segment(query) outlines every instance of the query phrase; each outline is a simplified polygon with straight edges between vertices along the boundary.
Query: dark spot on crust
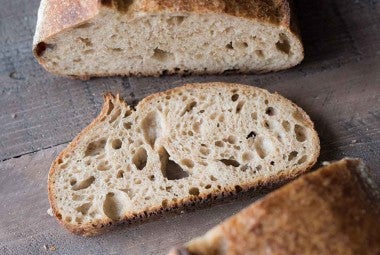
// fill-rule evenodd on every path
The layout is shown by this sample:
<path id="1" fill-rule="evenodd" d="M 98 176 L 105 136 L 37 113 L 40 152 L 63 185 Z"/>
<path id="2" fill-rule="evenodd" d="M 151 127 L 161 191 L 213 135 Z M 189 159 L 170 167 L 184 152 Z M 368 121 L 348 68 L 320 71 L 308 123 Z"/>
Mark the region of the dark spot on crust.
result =
<path id="1" fill-rule="evenodd" d="M 109 7 L 114 7 L 119 11 L 128 11 L 129 7 L 133 2 L 135 0 L 99 0 L 101 5 Z"/>
<path id="2" fill-rule="evenodd" d="M 34 51 L 36 56 L 39 57 L 41 57 L 48 48 L 51 49 L 55 46 L 54 45 L 48 44 L 47 44 L 44 42 L 39 42 L 36 46 Z"/>
<path id="3" fill-rule="evenodd" d="M 106 6 L 111 7 L 112 5 L 112 0 L 99 0 L 100 4 Z"/>
<path id="4" fill-rule="evenodd" d="M 40 57 L 40 55 L 41 57 L 46 49 L 46 44 L 43 42 L 39 42 L 41 43 L 38 43 L 35 49 L 35 52 L 36 56 Z"/>

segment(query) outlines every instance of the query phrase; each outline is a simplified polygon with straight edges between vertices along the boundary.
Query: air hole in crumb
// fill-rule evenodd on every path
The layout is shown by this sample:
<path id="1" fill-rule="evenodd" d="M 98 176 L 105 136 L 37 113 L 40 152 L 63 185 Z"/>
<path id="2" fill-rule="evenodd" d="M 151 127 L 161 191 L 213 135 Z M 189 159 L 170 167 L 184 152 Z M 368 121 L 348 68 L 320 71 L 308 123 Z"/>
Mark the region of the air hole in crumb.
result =
<path id="1" fill-rule="evenodd" d="M 174 16 L 169 18 L 168 17 L 167 21 L 169 25 L 175 25 L 177 26 L 182 24 L 186 17 L 184 16 Z"/>
<path id="2" fill-rule="evenodd" d="M 215 144 L 215 146 L 219 147 L 223 147 L 224 146 L 224 142 L 222 141 L 216 141 Z"/>
<path id="3" fill-rule="evenodd" d="M 88 38 L 86 38 L 78 37 L 78 40 L 83 43 L 86 47 L 90 47 L 94 45 L 93 44 L 92 41 Z"/>
<path id="4" fill-rule="evenodd" d="M 213 120 L 216 118 L 217 114 L 218 113 L 213 113 L 210 115 L 210 119 Z"/>
<path id="5" fill-rule="evenodd" d="M 252 131 L 247 135 L 246 139 L 253 138 L 255 138 L 257 134 L 253 131 Z"/>
<path id="6" fill-rule="evenodd" d="M 296 124 L 294 128 L 294 130 L 296 137 L 297 141 L 302 142 L 304 142 L 306 139 L 306 129 L 304 127 L 297 124 Z"/>
<path id="7" fill-rule="evenodd" d="M 288 159 L 288 161 L 290 161 L 297 157 L 298 153 L 297 151 L 293 151 L 289 154 Z"/>
<path id="8" fill-rule="evenodd" d="M 174 54 L 167 51 L 162 50 L 158 48 L 156 48 L 155 47 L 154 52 L 151 58 L 161 62 L 165 62 L 169 60 L 174 59 Z"/>
<path id="9" fill-rule="evenodd" d="M 292 115 L 295 120 L 302 122 L 304 119 L 304 117 L 302 113 L 300 112 L 302 111 L 296 110 Z"/>
<path id="10" fill-rule="evenodd" d="M 252 115 L 251 116 L 252 120 L 257 120 L 257 113 L 255 112 L 250 114 Z"/>
<path id="11" fill-rule="evenodd" d="M 76 208 L 76 210 L 84 215 L 86 215 L 92 204 L 93 203 L 84 203 L 84 204 Z"/>
<path id="12" fill-rule="evenodd" d="M 163 176 L 169 180 L 176 180 L 188 177 L 189 176 L 188 172 L 183 170 L 177 163 L 169 159 L 169 155 L 165 148 L 161 147 L 159 151 L 160 158 L 161 164 L 161 171 Z"/>
<path id="13" fill-rule="evenodd" d="M 194 166 L 194 164 L 192 160 L 188 159 L 182 159 L 181 162 L 182 164 L 189 168 L 193 168 Z"/>
<path id="14" fill-rule="evenodd" d="M 155 112 L 151 112 L 142 120 L 141 125 L 141 127 L 143 131 L 143 134 L 145 139 L 151 146 L 153 148 L 156 141 L 160 136 L 161 138 L 163 128 L 162 126 L 162 122 L 161 115 Z"/>
<path id="15" fill-rule="evenodd" d="M 302 156 L 298 161 L 297 164 L 301 164 L 305 162 L 306 162 L 307 158 L 307 156 L 306 155 Z"/>
<path id="16" fill-rule="evenodd" d="M 238 100 L 239 96 L 238 94 L 233 94 L 231 98 L 232 101 L 234 102 Z"/>
<path id="17" fill-rule="evenodd" d="M 227 142 L 231 144 L 235 144 L 237 142 L 237 138 L 234 136 L 231 135 L 227 138 Z"/>
<path id="18" fill-rule="evenodd" d="M 148 180 L 154 181 L 155 180 L 155 176 L 154 175 L 150 175 L 148 178 L 150 179 Z"/>
<path id="19" fill-rule="evenodd" d="M 111 219 L 114 220 L 119 220 L 123 213 L 123 206 L 122 199 L 117 196 L 112 192 L 111 192 L 107 194 L 103 204 L 103 210 L 106 215 L 107 216 Z"/>
<path id="20" fill-rule="evenodd" d="M 131 129 L 132 125 L 132 123 L 130 122 L 126 122 L 128 123 L 124 123 L 123 125 L 125 129 Z"/>
<path id="21" fill-rule="evenodd" d="M 123 170 L 119 170 L 116 177 L 119 178 L 123 178 L 124 176 L 124 171 Z"/>
<path id="22" fill-rule="evenodd" d="M 240 112 L 242 109 L 245 103 L 244 101 L 241 101 L 237 104 L 236 109 L 236 113 L 240 113 Z"/>
<path id="23" fill-rule="evenodd" d="M 262 166 L 261 165 L 257 165 L 259 166 L 256 166 L 256 170 L 258 171 L 262 170 Z"/>
<path id="24" fill-rule="evenodd" d="M 198 133 L 200 132 L 200 130 L 201 122 L 195 122 L 193 125 L 193 130 Z"/>
<path id="25" fill-rule="evenodd" d="M 217 178 L 212 175 L 210 175 L 210 180 L 213 181 L 217 181 Z"/>
<path id="26" fill-rule="evenodd" d="M 76 191 L 88 188 L 95 180 L 95 177 L 93 176 L 90 177 L 80 182 L 75 184 L 72 188 L 72 190 Z"/>
<path id="27" fill-rule="evenodd" d="M 260 158 L 265 158 L 270 152 L 273 148 L 272 147 L 272 143 L 268 140 L 261 138 L 263 139 L 256 139 L 255 146 L 256 151 Z"/>
<path id="28" fill-rule="evenodd" d="M 197 187 L 193 187 L 189 189 L 189 194 L 191 195 L 198 196 L 200 193 L 198 188 Z"/>
<path id="29" fill-rule="evenodd" d="M 240 165 L 241 164 L 237 161 L 232 159 L 221 159 L 220 161 L 227 166 L 239 167 Z"/>
<path id="30" fill-rule="evenodd" d="M 263 58 L 264 56 L 264 54 L 262 50 L 255 50 L 255 54 L 260 58 Z"/>
<path id="31" fill-rule="evenodd" d="M 109 121 L 109 123 L 113 123 L 120 115 L 121 114 L 121 110 L 119 107 L 118 110 L 117 108 L 111 117 Z"/>
<path id="32" fill-rule="evenodd" d="M 205 189 L 210 189 L 211 187 L 210 183 L 209 185 L 208 183 L 205 187 Z"/>
<path id="33" fill-rule="evenodd" d="M 200 149 L 200 153 L 206 156 L 210 154 L 210 150 L 209 149 L 205 147 L 201 147 Z"/>
<path id="34" fill-rule="evenodd" d="M 281 33 L 279 35 L 279 39 L 277 43 L 276 44 L 276 48 L 280 51 L 286 54 L 289 54 L 290 52 L 290 45 L 288 37 L 285 34 Z"/>
<path id="35" fill-rule="evenodd" d="M 63 162 L 63 161 L 60 157 L 57 162 L 58 164 L 62 164 Z"/>
<path id="36" fill-rule="evenodd" d="M 264 127 L 268 129 L 270 129 L 271 128 L 268 120 L 265 120 L 264 123 Z"/>
<path id="37" fill-rule="evenodd" d="M 268 107 L 265 112 L 266 114 L 270 116 L 274 116 L 275 115 L 275 111 L 273 107 Z"/>
<path id="38" fill-rule="evenodd" d="M 85 157 L 90 156 L 94 156 L 98 155 L 104 151 L 104 148 L 106 143 L 106 139 L 104 138 L 103 138 L 96 141 L 89 143 L 86 149 L 85 153 Z"/>
<path id="39" fill-rule="evenodd" d="M 133 164 L 135 165 L 137 169 L 141 170 L 144 169 L 147 163 L 147 152 L 144 147 L 143 149 L 142 147 L 138 149 L 138 150 L 135 154 L 132 159 Z"/>
<path id="40" fill-rule="evenodd" d="M 245 172 L 246 170 L 250 168 L 248 165 L 244 165 L 241 167 L 241 171 Z"/>
<path id="41" fill-rule="evenodd" d="M 250 152 L 244 152 L 242 155 L 242 160 L 248 162 L 246 161 L 251 161 L 254 157 L 252 153 Z"/>
<path id="42" fill-rule="evenodd" d="M 290 123 L 289 122 L 285 120 L 285 121 L 282 122 L 282 125 L 286 132 L 289 132 L 290 130 Z"/>
<path id="43" fill-rule="evenodd" d="M 241 186 L 237 185 L 235 187 L 236 193 L 239 193 L 243 190 Z"/>
<path id="44" fill-rule="evenodd" d="M 166 199 L 162 200 L 162 204 L 161 202 L 162 206 L 163 207 L 167 207 L 168 205 L 168 201 L 169 200 Z"/>
<path id="45" fill-rule="evenodd" d="M 180 115 L 181 116 L 182 116 L 186 113 L 192 111 L 192 110 L 197 104 L 197 102 L 195 101 L 190 102 L 192 103 L 187 104 L 187 105 Z"/>
<path id="46" fill-rule="evenodd" d="M 113 139 L 111 146 L 112 144 L 112 148 L 116 150 L 120 149 L 122 145 L 122 141 L 119 139 L 115 139 L 114 141 Z"/>
<path id="47" fill-rule="evenodd" d="M 235 44 L 237 48 L 243 49 L 248 47 L 248 43 L 246 42 L 236 42 Z"/>
<path id="48" fill-rule="evenodd" d="M 111 166 L 110 166 L 108 161 L 102 161 L 102 163 L 101 161 L 97 167 L 97 170 L 102 171 L 106 171 L 111 169 Z"/>
<path id="49" fill-rule="evenodd" d="M 125 118 L 129 117 L 132 113 L 132 111 L 130 110 L 126 110 L 125 115 L 124 113 L 124 118 Z"/>
<path id="50" fill-rule="evenodd" d="M 71 222 L 72 220 L 73 219 L 69 216 L 65 217 L 65 219 L 66 222 Z"/>
<path id="51" fill-rule="evenodd" d="M 233 42 L 231 42 L 227 44 L 226 47 L 228 49 L 232 49 L 230 50 L 234 49 L 232 43 Z"/>
<path id="52" fill-rule="evenodd" d="M 75 178 L 71 178 L 70 181 L 70 185 L 73 186 L 77 183 L 77 180 Z"/>
<path id="53" fill-rule="evenodd" d="M 270 102 L 266 99 L 264 102 L 266 105 Z"/>
<path id="54" fill-rule="evenodd" d="M 271 160 L 270 165 L 274 166 L 276 164 L 274 163 L 276 162 L 272 161 Z"/>

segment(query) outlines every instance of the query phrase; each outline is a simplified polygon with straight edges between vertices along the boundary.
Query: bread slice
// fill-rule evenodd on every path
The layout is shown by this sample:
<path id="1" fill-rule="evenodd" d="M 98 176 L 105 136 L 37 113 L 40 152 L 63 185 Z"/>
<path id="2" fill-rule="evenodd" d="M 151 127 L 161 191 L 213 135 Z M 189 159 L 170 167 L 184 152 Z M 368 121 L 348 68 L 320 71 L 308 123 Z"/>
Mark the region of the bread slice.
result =
<path id="1" fill-rule="evenodd" d="M 366 167 L 359 159 L 344 159 L 323 167 L 315 172 L 306 175 L 272 193 L 210 230 L 203 236 L 194 239 L 181 248 L 172 250 L 170 254 L 206 255 L 222 254 L 226 255 L 273 254 L 334 254 L 338 255 L 357 254 L 380 254 L 380 210 L 379 189 L 369 176 Z"/>
<path id="2" fill-rule="evenodd" d="M 277 94 L 272 94 L 262 89 L 243 85 L 219 83 L 192 84 L 149 96 L 140 102 L 134 110 L 117 96 L 106 95 L 104 105 L 100 114 L 57 158 L 52 165 L 49 175 L 49 197 L 54 214 L 69 230 L 75 233 L 86 235 L 94 234 L 104 227 L 125 221 L 130 221 L 147 217 L 160 211 L 193 204 L 239 192 L 243 190 L 293 178 L 310 168 L 315 162 L 319 153 L 319 140 L 312 123 L 304 111 L 288 100 Z"/>
<path id="3" fill-rule="evenodd" d="M 39 62 L 50 72 L 61 75 L 83 78 L 94 76 L 127 75 L 154 75 L 178 73 L 182 74 L 197 73 L 222 73 L 227 71 L 248 72 L 265 72 L 289 68 L 299 63 L 303 58 L 303 49 L 289 0 L 244 0 L 240 1 L 222 0 L 207 1 L 201 0 L 134 0 L 127 1 L 113 0 L 89 0 L 85 1 L 57 0 L 42 0 L 39 10 L 36 31 L 34 38 L 33 51 Z"/>

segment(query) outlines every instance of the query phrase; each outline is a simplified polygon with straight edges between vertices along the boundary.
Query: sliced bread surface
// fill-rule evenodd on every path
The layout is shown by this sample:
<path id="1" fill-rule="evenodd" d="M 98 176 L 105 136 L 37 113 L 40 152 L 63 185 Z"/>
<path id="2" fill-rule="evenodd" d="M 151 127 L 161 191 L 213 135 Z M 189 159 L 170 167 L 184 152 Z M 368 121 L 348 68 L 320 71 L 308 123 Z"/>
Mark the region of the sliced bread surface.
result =
<path id="1" fill-rule="evenodd" d="M 82 1 L 74 0 L 41 0 L 33 46 L 33 52 L 40 64 L 54 74 L 82 78 L 97 76 L 124 75 L 157 75 L 171 73 L 187 74 L 192 73 L 220 73 L 232 71 L 243 72 L 264 72 L 280 70 L 294 66 L 303 59 L 303 49 L 290 3 L 286 0 L 245 0 L 241 1 L 221 0 L 208 1 L 200 0 L 193 1 L 177 0 L 141 0 L 127 1 L 111 0 L 107 1 L 91 0 Z"/>
<path id="2" fill-rule="evenodd" d="M 99 116 L 72 141 L 53 163 L 49 175 L 49 197 L 54 214 L 64 226 L 74 233 L 89 235 L 94 234 L 106 226 L 145 217 L 160 211 L 221 197 L 252 188 L 293 178 L 306 171 L 315 163 L 319 153 L 319 139 L 310 119 L 304 111 L 288 100 L 277 94 L 272 94 L 265 90 L 245 85 L 218 83 L 188 84 L 187 85 L 152 95 L 144 99 L 133 109 L 117 96 L 106 95 L 103 108 Z"/>
<path id="3" fill-rule="evenodd" d="M 339 255 L 356 254 L 380 254 L 380 211 L 379 188 L 369 175 L 364 163 L 356 159 L 344 159 L 323 167 L 312 173 L 303 176 L 268 195 L 212 229 L 203 236 L 193 239 L 182 247 L 171 251 L 170 255 L 213 255 L 288 254 L 335 254 Z"/>

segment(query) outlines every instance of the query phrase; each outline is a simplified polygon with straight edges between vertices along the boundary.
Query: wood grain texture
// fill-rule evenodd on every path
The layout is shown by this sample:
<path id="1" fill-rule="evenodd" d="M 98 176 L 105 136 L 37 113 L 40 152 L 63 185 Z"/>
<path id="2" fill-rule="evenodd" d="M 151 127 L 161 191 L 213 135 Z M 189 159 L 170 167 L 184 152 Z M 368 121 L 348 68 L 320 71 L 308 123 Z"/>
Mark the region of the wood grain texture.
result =
<path id="1" fill-rule="evenodd" d="M 301 106 L 313 119 L 321 139 L 321 152 L 320 161 L 337 159 L 346 156 L 362 157 L 375 172 L 377 183 L 380 183 L 380 170 L 378 166 L 380 155 L 380 62 L 379 58 L 380 38 L 380 3 L 371 0 L 355 1 L 343 0 L 295 1 L 306 54 L 304 62 L 296 68 L 281 72 L 263 75 L 193 76 L 184 77 L 174 76 L 158 78 L 103 78 L 83 82 L 56 77 L 44 71 L 37 63 L 30 52 L 39 0 L 0 0 L 0 217 L 0 254 L 165 254 L 170 246 L 189 240 L 193 237 L 202 234 L 211 227 L 255 200 L 256 196 L 216 205 L 199 210 L 176 215 L 172 214 L 138 226 L 125 227 L 95 238 L 84 238 L 71 235 L 61 228 L 55 220 L 46 213 L 48 206 L 46 186 L 47 174 L 52 160 L 65 145 L 97 115 L 102 103 L 102 94 L 107 91 L 118 92 L 132 105 L 149 94 L 191 82 L 214 81 L 234 82 L 254 85 L 278 92 Z M 49 251 L 49 245 L 55 245 L 57 251 Z"/>

